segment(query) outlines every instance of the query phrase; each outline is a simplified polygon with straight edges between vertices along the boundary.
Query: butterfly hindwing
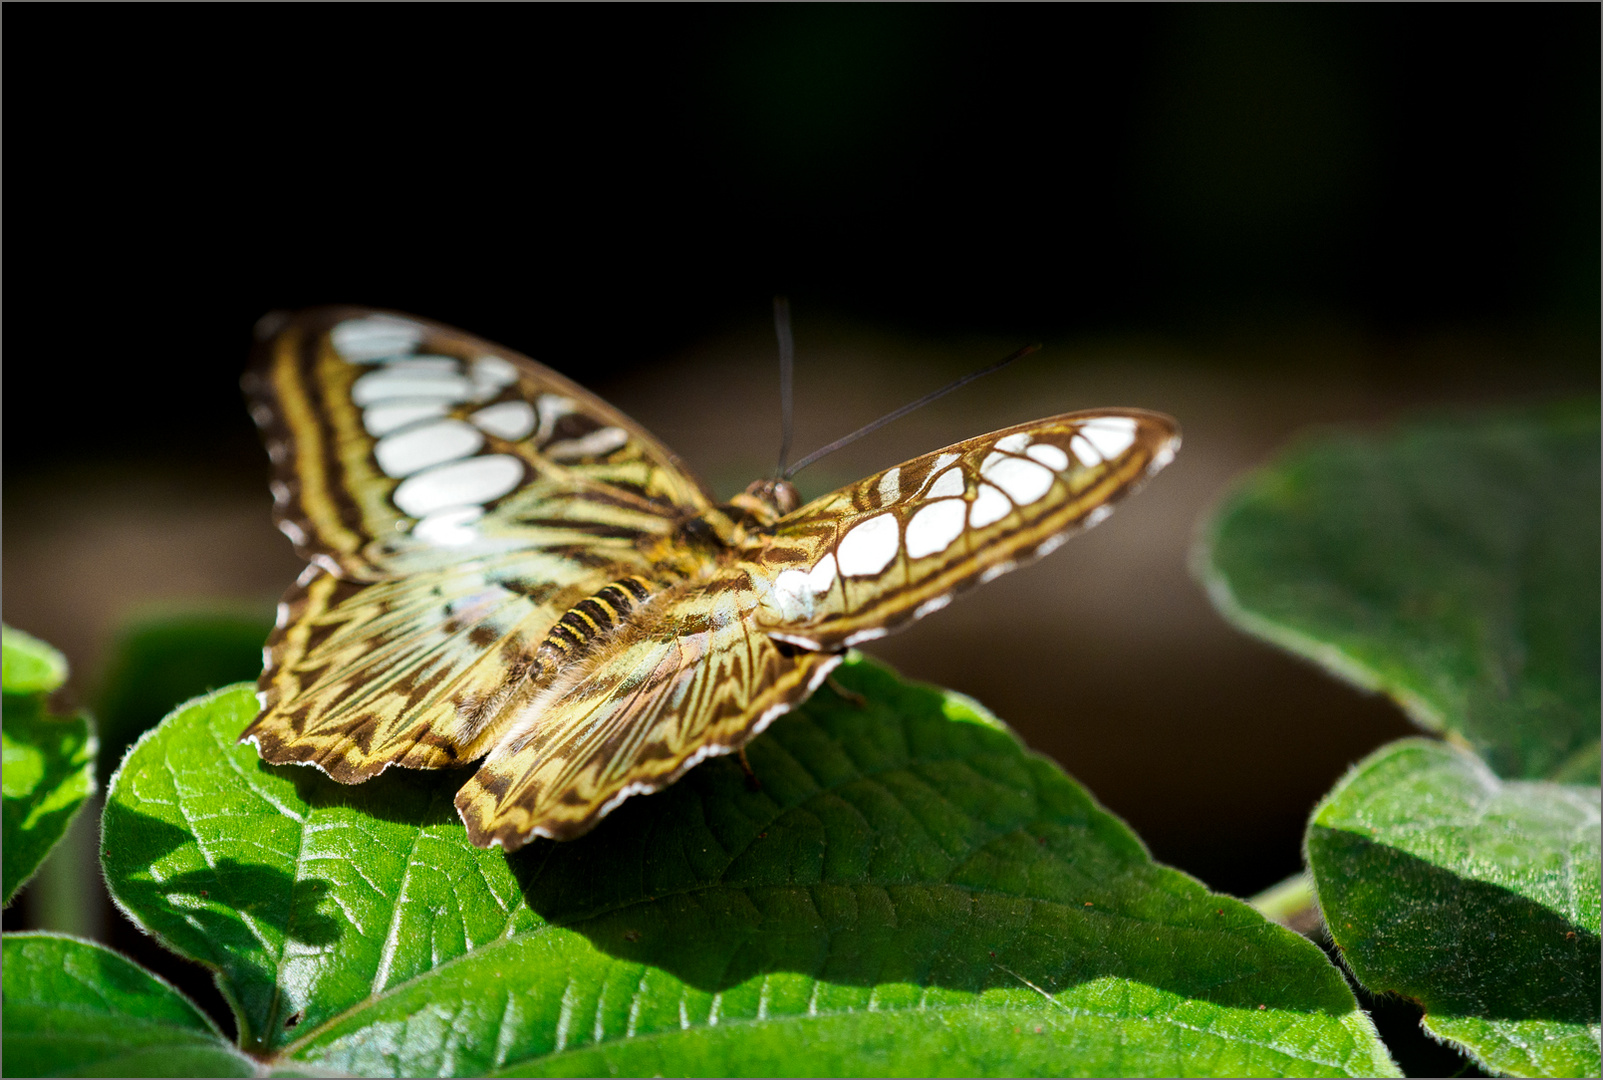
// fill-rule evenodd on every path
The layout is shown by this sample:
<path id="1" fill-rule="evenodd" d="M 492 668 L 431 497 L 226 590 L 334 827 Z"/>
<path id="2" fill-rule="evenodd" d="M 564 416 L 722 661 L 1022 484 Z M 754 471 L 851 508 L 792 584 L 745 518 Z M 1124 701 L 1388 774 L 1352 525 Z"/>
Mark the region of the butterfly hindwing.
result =
<path id="1" fill-rule="evenodd" d="M 703 583 L 683 583 L 650 599 L 626 627 L 554 684 L 530 694 L 518 711 L 527 718 L 508 728 L 474 777 L 459 792 L 456 804 L 475 844 L 517 848 L 536 834 L 565 840 L 585 832 L 625 797 L 662 788 L 705 757 L 739 749 L 772 720 L 811 693 L 841 659 L 841 655 L 785 648 L 751 624 L 758 597 L 746 572 L 736 569 Z"/>
<path id="2" fill-rule="evenodd" d="M 1179 445 L 1179 431 L 1171 418 L 1142 410 L 1102 410 L 1064 415 L 1009 428 L 919 457 L 809 503 L 777 522 L 772 543 L 759 560 L 755 576 L 770 585 L 756 622 L 774 636 L 807 648 L 836 649 L 879 636 L 945 605 L 954 592 L 1047 553 L 1075 530 L 1097 524 L 1117 501 L 1168 462 Z"/>

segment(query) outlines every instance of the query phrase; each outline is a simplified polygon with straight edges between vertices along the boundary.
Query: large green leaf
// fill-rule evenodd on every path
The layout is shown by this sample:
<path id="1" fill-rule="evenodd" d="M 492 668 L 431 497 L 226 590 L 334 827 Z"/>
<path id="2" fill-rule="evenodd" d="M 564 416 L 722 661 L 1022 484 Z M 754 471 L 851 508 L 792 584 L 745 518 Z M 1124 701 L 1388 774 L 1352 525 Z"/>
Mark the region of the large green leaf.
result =
<path id="1" fill-rule="evenodd" d="M 0 828 L 4 828 L 0 851 L 0 890 L 8 906 L 67 830 L 95 788 L 94 770 L 96 742 L 89 720 L 85 716 L 53 717 L 46 712 L 46 694 L 60 686 L 66 676 L 66 662 L 57 651 L 25 634 L 7 627 L 0 638 L 4 675 L 3 722 L 0 726 Z"/>
<path id="2" fill-rule="evenodd" d="M 189 999 L 136 964 L 98 944 L 68 937 L 41 933 L 6 934 L 3 941 L 3 1056 L 5 1076 L 254 1076 L 255 1063 L 229 1045 Z"/>
<path id="3" fill-rule="evenodd" d="M 1199 549 L 1198 569 L 1219 609 L 1244 629 L 1319 662 L 1341 676 L 1394 696 L 1420 724 L 1463 738 L 1503 777 L 1597 782 L 1599 771 L 1600 629 L 1600 499 L 1598 402 L 1594 400 L 1541 410 L 1419 423 L 1377 438 L 1344 433 L 1308 439 L 1242 484 L 1216 515 Z"/>
<path id="4" fill-rule="evenodd" d="M 1395 1074 L 1395 1069 L 1341 977 L 1313 944 L 1149 858 L 1137 839 L 1050 763 L 1025 751 L 1010 733 L 967 700 L 908 683 L 855 658 L 840 677 L 868 698 L 859 706 L 825 690 L 754 743 L 749 754 L 763 789 L 749 790 L 735 762 L 711 761 L 662 794 L 629 801 L 583 840 L 534 843 L 512 856 L 470 847 L 451 805 L 464 774 L 390 772 L 359 787 L 343 788 L 307 767 L 267 767 L 236 738 L 257 708 L 246 686 L 184 706 L 138 743 L 112 784 L 104 820 L 104 861 L 113 894 L 131 917 L 180 952 L 213 967 L 252 1052 L 317 1068 L 370 1074 L 585 1073 Z"/>
<path id="5" fill-rule="evenodd" d="M 1413 738 L 1386 746 L 1361 763 L 1318 807 L 1308 832 L 1308 855 L 1330 932 L 1359 981 L 1375 991 L 1393 991 L 1422 1003 L 1427 1029 L 1463 1046 L 1492 1070 L 1519 1076 L 1595 1076 L 1599 1074 L 1600 972 L 1600 793 L 1597 787 L 1499 779 L 1472 753 L 1438 743 Z"/>

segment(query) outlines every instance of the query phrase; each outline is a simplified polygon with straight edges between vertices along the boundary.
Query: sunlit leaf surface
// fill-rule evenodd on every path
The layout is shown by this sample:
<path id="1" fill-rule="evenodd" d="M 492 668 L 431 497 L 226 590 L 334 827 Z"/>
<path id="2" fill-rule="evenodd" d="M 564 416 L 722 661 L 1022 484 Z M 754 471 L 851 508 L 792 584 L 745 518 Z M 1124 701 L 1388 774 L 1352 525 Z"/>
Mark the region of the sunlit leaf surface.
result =
<path id="1" fill-rule="evenodd" d="M 1400 993 L 1424 1005 L 1426 1028 L 1463 1046 L 1494 1071 L 1525 1076 L 1597 1076 L 1599 1071 L 1600 969 L 1600 792 L 1595 786 L 1502 781 L 1471 753 L 1417 738 L 1390 744 L 1358 766 L 1317 809 L 1308 835 L 1308 853 L 1331 934 L 1357 977 L 1372 990 Z"/>
<path id="2" fill-rule="evenodd" d="M 9 626 L 0 629 L 0 677 L 5 694 L 50 694 L 64 683 L 68 670 L 65 658 L 59 651 L 33 636 Z"/>
<path id="3" fill-rule="evenodd" d="M 841 680 L 868 698 L 861 706 L 825 690 L 750 746 L 762 790 L 751 790 L 734 761 L 715 759 L 660 795 L 631 800 L 582 840 L 535 843 L 512 856 L 470 847 L 450 801 L 465 775 L 388 772 L 360 787 L 342 787 L 306 767 L 268 767 L 235 739 L 257 708 L 248 687 L 233 688 L 183 707 L 139 743 L 113 783 L 104 820 L 104 860 L 113 893 L 131 916 L 177 950 L 217 969 L 250 1050 L 271 1059 L 360 1074 L 469 1075 L 482 1073 L 1307 1075 L 1390 1074 L 1396 1072 L 1340 976 L 1313 944 L 1149 858 L 1137 839 L 1075 784 L 966 699 L 904 682 L 865 660 L 842 666 Z"/>
<path id="4" fill-rule="evenodd" d="M 5 1076 L 254 1076 L 255 1064 L 225 1042 L 210 1021 L 186 997 L 129 960 L 97 944 L 58 935 L 23 933 L 4 935 L 3 948 L 3 982 L 4 998 L 3 1055 Z"/>
<path id="5" fill-rule="evenodd" d="M 0 846 L 0 870 L 5 904 L 9 904 L 63 835 L 96 786 L 94 774 L 96 743 L 90 723 L 84 716 L 54 717 L 46 711 L 46 695 L 61 685 L 67 674 L 66 664 L 60 653 L 34 638 L 8 627 L 0 640 L 5 680 L 0 735 L 3 763 L 0 767 L 0 812 L 3 822 L 3 842 Z"/>

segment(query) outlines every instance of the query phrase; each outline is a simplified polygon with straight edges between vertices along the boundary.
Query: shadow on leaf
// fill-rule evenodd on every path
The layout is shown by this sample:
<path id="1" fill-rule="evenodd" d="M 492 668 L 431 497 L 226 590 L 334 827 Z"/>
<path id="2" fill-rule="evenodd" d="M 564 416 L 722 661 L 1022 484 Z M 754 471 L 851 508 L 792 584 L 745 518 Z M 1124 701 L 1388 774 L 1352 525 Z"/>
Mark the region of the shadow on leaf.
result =
<path id="1" fill-rule="evenodd" d="M 24 791 L 3 800 L 5 847 L 4 854 L 4 887 L 7 903 L 23 882 L 34 873 L 56 842 L 63 836 L 90 793 L 90 785 L 83 775 L 89 731 L 82 717 L 53 717 L 46 714 L 44 695 L 5 694 L 2 702 L 7 739 L 23 745 L 29 753 L 28 765 L 37 764 L 38 771 Z M 21 771 L 29 766 L 17 762 L 6 765 L 8 770 Z"/>
<path id="2" fill-rule="evenodd" d="M 930 688 L 903 683 L 880 668 L 857 663 L 841 670 L 868 702 L 860 707 L 823 692 L 748 747 L 762 790 L 750 790 L 739 766 L 727 757 L 704 764 L 662 794 L 630 800 L 585 838 L 565 843 L 536 841 L 507 859 L 531 907 L 548 922 L 574 929 L 613 957 L 658 967 L 701 990 L 717 993 L 766 973 L 793 972 L 833 983 L 866 986 L 897 982 L 969 992 L 1024 987 L 1052 994 L 1110 976 L 1223 1005 L 1255 1010 L 1270 991 L 1277 1007 L 1345 1016 L 1354 1006 L 1333 972 L 1329 987 L 1277 975 L 1302 945 L 1235 900 L 1214 896 L 1191 878 L 1153 863 L 1136 838 L 1050 762 L 1026 753 L 1004 729 L 946 712 L 949 699 Z"/>
<path id="3" fill-rule="evenodd" d="M 1574 924 L 1559 913 L 1501 886 L 1466 878 L 1433 863 L 1351 831 L 1317 826 L 1310 831 L 1309 846 L 1324 849 L 1326 863 L 1343 871 L 1320 879 L 1321 901 L 1331 921 L 1332 933 L 1354 973 L 1371 990 L 1394 992 L 1422 1003 L 1429 1015 L 1475 1017 L 1491 1020 L 1549 1020 L 1577 1024 L 1595 1024 L 1599 1021 L 1603 946 L 1597 927 Z"/>
<path id="4" fill-rule="evenodd" d="M 131 910 L 144 916 L 165 909 L 195 932 L 182 950 L 220 967 L 241 953 L 250 954 L 262 945 L 255 935 L 252 923 L 270 927 L 287 939 L 307 945 L 327 945 L 337 940 L 343 931 L 342 923 L 319 910 L 330 895 L 330 882 L 315 878 L 294 879 L 276 868 L 225 858 L 157 881 L 147 870 L 119 875 L 119 899 Z M 103 838 L 109 864 L 114 856 L 119 864 L 149 868 L 180 848 L 197 842 L 190 833 L 111 800 L 105 807 Z"/>

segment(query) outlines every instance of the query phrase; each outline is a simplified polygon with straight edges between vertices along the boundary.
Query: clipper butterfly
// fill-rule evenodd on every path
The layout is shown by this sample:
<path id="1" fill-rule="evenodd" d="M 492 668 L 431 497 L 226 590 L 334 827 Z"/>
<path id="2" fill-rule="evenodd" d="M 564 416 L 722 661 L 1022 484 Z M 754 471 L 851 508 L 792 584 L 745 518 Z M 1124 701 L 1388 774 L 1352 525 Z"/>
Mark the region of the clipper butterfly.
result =
<path id="1" fill-rule="evenodd" d="M 329 308 L 264 319 L 245 388 L 274 466 L 275 519 L 310 564 L 280 604 L 259 684 L 261 712 L 243 734 L 269 763 L 311 763 L 342 783 L 364 782 L 390 766 L 439 769 L 484 759 L 455 800 L 473 843 L 517 848 L 536 836 L 576 838 L 630 795 L 661 789 L 706 757 L 735 751 L 818 688 L 851 644 L 883 635 L 944 606 L 956 592 L 1041 556 L 1108 514 L 1113 504 L 1170 461 L 1180 441 L 1173 419 L 1136 408 L 1070 413 L 996 431 L 905 462 L 802 506 L 788 482 L 760 481 L 722 505 L 649 433 L 569 380 L 521 355 L 429 321 L 357 308 Z"/>

